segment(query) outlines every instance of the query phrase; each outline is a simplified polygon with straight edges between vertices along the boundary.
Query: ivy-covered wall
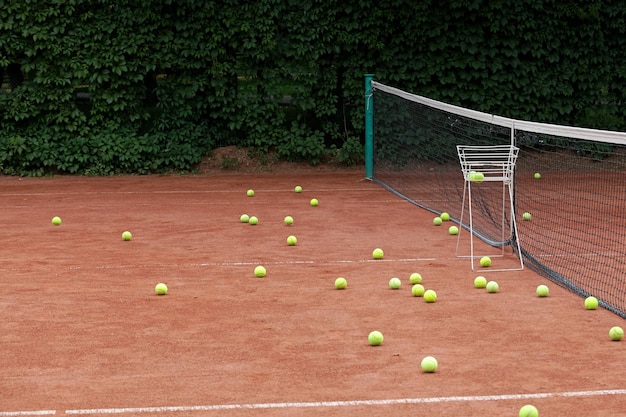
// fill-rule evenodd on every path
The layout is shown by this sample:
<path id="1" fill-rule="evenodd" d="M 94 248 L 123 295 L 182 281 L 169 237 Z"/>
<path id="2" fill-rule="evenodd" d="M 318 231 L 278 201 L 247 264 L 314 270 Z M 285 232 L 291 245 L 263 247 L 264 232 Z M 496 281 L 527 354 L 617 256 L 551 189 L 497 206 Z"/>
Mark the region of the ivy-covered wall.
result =
<path id="1" fill-rule="evenodd" d="M 449 0 L 391 0 L 383 3 L 369 0 L 259 0 L 248 2 L 229 0 L 0 0 L 0 67 L 4 81 L 0 96 L 0 172 L 34 176 L 57 172 L 97 175 L 191 170 L 215 146 L 237 144 L 262 152 L 274 150 L 281 158 L 319 163 L 329 154 L 350 164 L 362 158 L 363 112 L 363 74 L 374 73 L 381 82 L 447 102 L 515 118 L 609 129 L 625 130 L 626 59 L 626 3 L 606 0 Z"/>

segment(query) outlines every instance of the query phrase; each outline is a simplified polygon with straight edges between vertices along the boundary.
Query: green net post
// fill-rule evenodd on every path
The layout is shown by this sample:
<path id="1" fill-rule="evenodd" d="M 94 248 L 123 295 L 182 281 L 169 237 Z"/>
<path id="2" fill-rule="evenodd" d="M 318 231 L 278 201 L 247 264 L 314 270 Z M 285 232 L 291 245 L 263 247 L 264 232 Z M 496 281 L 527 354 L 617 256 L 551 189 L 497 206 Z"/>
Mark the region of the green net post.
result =
<path id="1" fill-rule="evenodd" d="M 371 179 L 373 175 L 373 116 L 374 112 L 373 103 L 372 84 L 373 74 L 366 74 L 365 77 L 365 168 L 366 172 L 365 175 L 367 179 Z"/>

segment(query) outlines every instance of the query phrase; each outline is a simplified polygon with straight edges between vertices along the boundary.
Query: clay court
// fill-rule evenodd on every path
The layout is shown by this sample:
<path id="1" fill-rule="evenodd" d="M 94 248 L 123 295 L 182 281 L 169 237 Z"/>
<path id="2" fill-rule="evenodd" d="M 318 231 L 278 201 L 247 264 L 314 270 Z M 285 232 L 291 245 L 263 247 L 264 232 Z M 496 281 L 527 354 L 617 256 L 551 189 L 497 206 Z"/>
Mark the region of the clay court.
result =
<path id="1" fill-rule="evenodd" d="M 110 177 L 0 178 L 3 215 L 0 321 L 0 416 L 68 415 L 175 416 L 517 416 L 521 406 L 534 403 L 542 416 L 614 416 L 626 414 L 626 341 L 614 342 L 607 337 L 611 326 L 624 326 L 624 320 L 605 309 L 585 310 L 582 299 L 527 269 L 507 272 L 471 271 L 469 260 L 455 257 L 456 238 L 432 223 L 433 214 L 406 202 L 364 178 L 361 170 Z M 415 271 L 423 275 L 423 285 L 438 292 L 435 304 L 412 295 L 408 276 Z M 500 291 L 494 295 L 473 287 L 474 276 L 481 274 L 499 283 Z M 440 364 L 436 373 L 422 373 L 419 363 L 424 356 L 435 356 Z M 372 348 L 366 338 L 373 329 L 384 333 L 384 344 Z M 548 298 L 537 298 L 535 290 L 540 283 L 551 287 Z M 155 296 L 154 285 L 164 281 L 170 290 L 166 296 Z M 259 217 L 256 227 L 239 221 L 242 213 Z M 394 276 L 402 279 L 402 288 L 391 291 L 387 282 Z M 383 260 L 372 260 L 372 250 L 378 246 L 386 252 Z M 345 276 L 348 289 L 335 290 L 334 279 Z M 252 271 L 258 265 L 266 266 L 267 276 L 258 279 Z M 285 243 L 289 234 L 299 238 L 295 247 Z M 53 215 L 63 218 L 60 227 L 51 225 Z M 122 241 L 121 233 L 132 231 L 132 241 Z M 282 218 L 293 215 L 294 224 L 286 227 Z M 319 207 L 309 205 L 310 198 L 319 198 Z M 303 193 L 293 192 L 296 185 L 303 186 Z M 255 190 L 255 197 L 245 196 L 248 189 Z M 495 262 L 516 262 L 506 257 Z"/>

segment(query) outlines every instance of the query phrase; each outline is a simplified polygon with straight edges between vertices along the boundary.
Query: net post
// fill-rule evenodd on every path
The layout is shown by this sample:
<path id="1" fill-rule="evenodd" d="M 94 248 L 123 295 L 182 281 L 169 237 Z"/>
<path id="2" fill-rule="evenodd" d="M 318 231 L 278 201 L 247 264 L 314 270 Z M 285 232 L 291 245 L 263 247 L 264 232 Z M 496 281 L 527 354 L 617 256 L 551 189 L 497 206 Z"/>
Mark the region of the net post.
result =
<path id="1" fill-rule="evenodd" d="M 372 74 L 365 74 L 365 172 L 366 179 L 372 179 L 373 175 L 373 99 L 372 82 L 374 75 Z"/>

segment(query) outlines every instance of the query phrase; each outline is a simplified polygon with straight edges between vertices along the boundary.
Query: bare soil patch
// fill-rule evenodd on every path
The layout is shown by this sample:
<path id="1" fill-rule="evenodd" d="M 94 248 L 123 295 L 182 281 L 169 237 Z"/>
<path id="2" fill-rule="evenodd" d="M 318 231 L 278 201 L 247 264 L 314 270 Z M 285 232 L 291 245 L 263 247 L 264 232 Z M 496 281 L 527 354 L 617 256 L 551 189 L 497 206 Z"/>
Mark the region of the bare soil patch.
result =
<path id="1" fill-rule="evenodd" d="M 347 166 L 329 158 L 321 163 L 314 165 L 306 161 L 296 162 L 291 162 L 282 160 L 274 153 L 254 155 L 246 148 L 238 147 L 233 145 L 214 149 L 211 154 L 205 157 L 198 166 L 197 170 L 199 174 L 205 174 L 231 172 L 235 173 L 266 172 L 300 172 L 304 171 L 313 172 L 344 171 L 364 171 L 364 165 L 360 164 L 352 166 Z"/>

